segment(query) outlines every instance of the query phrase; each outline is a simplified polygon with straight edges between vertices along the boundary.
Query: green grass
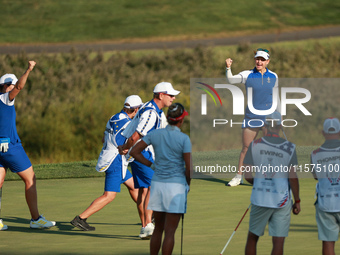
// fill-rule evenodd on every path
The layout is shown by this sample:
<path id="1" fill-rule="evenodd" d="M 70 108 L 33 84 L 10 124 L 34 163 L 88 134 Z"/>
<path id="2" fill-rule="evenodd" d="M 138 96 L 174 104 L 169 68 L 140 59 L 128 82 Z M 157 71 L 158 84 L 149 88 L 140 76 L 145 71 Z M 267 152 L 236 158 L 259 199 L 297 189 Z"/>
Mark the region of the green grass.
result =
<path id="1" fill-rule="evenodd" d="M 89 223 L 96 227 L 96 232 L 83 232 L 73 228 L 68 222 L 76 215 L 85 210 L 94 199 L 102 194 L 104 183 L 104 174 L 95 172 L 95 161 L 84 161 L 71 163 L 34 165 L 38 181 L 38 189 L 40 210 L 46 217 L 57 221 L 57 227 L 47 230 L 32 230 L 28 229 L 29 219 L 29 213 L 24 199 L 23 184 L 14 173 L 8 173 L 3 189 L 3 195 L 1 216 L 9 227 L 8 231 L 0 232 L 1 236 L 0 250 L 2 254 L 106 254 L 129 255 L 135 254 L 144 255 L 148 254 L 149 241 L 138 240 L 137 236 L 141 228 L 136 208 L 124 186 L 114 201 L 99 212 L 89 218 Z M 247 183 L 235 188 L 225 186 L 228 180 L 233 175 L 213 175 L 203 179 L 193 179 L 188 199 L 188 208 L 184 223 L 184 247 L 183 254 L 200 255 L 219 254 L 238 223 L 250 202 L 251 186 Z M 300 179 L 300 192 L 302 211 L 299 216 L 292 216 L 289 236 L 285 243 L 285 254 L 308 254 L 312 255 L 320 254 L 321 242 L 317 238 L 317 229 L 314 214 L 314 204 L 315 181 L 309 174 Z M 226 164 L 237 165 L 239 150 L 226 150 L 214 152 L 199 152 L 193 153 L 194 165 Z M 244 249 L 248 230 L 249 217 L 248 212 L 224 254 L 242 254 Z M 271 249 L 271 240 L 266 229 L 265 236 L 261 237 L 258 246 L 258 254 L 269 254 Z M 308 163 L 310 152 L 316 147 L 302 146 L 297 148 L 299 165 Z M 180 254 L 180 243 L 181 223 L 176 234 L 176 242 L 174 254 Z"/>
<path id="2" fill-rule="evenodd" d="M 81 178 L 77 179 L 49 180 L 38 180 L 38 189 L 40 210 L 46 217 L 57 221 L 57 226 L 48 230 L 29 230 L 29 214 L 24 198 L 22 181 L 4 182 L 1 216 L 10 229 L 0 233 L 1 237 L 0 249 L 2 254 L 104 254 L 127 255 L 137 254 L 142 255 L 148 254 L 149 241 L 138 240 L 137 236 L 140 230 L 140 226 L 136 208 L 124 186 L 113 202 L 100 211 L 89 218 L 88 222 L 97 228 L 95 232 L 83 232 L 73 228 L 69 223 L 75 215 L 81 213 L 90 203 L 94 199 L 102 194 L 104 178 Z M 235 188 L 225 187 L 226 180 L 222 179 L 199 180 L 194 178 L 188 198 L 188 209 L 184 221 L 184 241 L 183 254 L 190 255 L 202 255 L 219 254 L 223 248 L 250 202 L 251 186 L 243 185 Z M 302 213 L 296 217 L 292 215 L 290 232 L 285 244 L 285 254 L 306 254 L 313 255 L 320 254 L 321 242 L 317 238 L 317 229 L 314 214 L 314 195 L 315 181 L 311 179 L 300 179 Z M 248 230 L 249 217 L 248 213 L 233 238 L 225 253 L 226 254 L 242 254 L 244 249 Z M 271 240 L 266 229 L 265 236 L 260 239 L 258 246 L 258 254 L 269 254 L 271 249 Z M 177 229 L 174 255 L 180 254 L 180 243 L 181 223 Z"/>
<path id="3" fill-rule="evenodd" d="M 227 35 L 260 32 L 265 30 L 280 31 L 297 27 L 308 27 L 324 25 L 333 25 L 340 24 L 340 19 L 338 14 L 339 2 L 331 0 L 302 0 L 298 2 L 292 1 L 273 1 L 265 0 L 253 1 L 241 0 L 236 2 L 231 0 L 198 1 L 190 0 L 186 1 L 152 0 L 142 1 L 130 0 L 126 1 L 120 0 L 104 0 L 96 1 L 74 0 L 45 1 L 31 0 L 22 1 L 18 0 L 2 0 L 0 3 L 2 7 L 1 43 L 69 42 L 79 42 L 90 41 L 159 38 L 176 38 L 205 37 L 218 34 Z"/>

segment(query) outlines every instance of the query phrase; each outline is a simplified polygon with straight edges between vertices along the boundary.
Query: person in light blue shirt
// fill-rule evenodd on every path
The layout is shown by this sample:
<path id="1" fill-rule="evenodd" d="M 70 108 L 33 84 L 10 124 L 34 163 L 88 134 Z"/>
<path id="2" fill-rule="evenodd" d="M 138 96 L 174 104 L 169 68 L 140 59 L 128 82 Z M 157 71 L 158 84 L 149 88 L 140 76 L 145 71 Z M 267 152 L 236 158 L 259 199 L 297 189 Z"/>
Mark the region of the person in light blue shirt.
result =
<path id="1" fill-rule="evenodd" d="M 150 244 L 150 255 L 157 254 L 162 246 L 162 254 L 171 254 L 174 246 L 174 236 L 181 216 L 186 212 L 187 198 L 191 177 L 191 171 L 192 167 L 191 158 L 191 144 L 189 136 L 180 131 L 185 116 L 188 114 L 180 103 L 175 103 L 170 106 L 168 111 L 167 118 L 169 124 L 166 128 L 155 130 L 149 133 L 131 150 L 130 154 L 138 161 L 156 170 L 155 171 L 151 181 L 150 200 L 147 208 L 154 211 L 155 227 Z M 148 145 L 152 145 L 155 152 L 155 160 L 154 164 L 143 156 L 142 152 Z M 165 234 L 162 245 L 162 237 L 163 231 Z"/>

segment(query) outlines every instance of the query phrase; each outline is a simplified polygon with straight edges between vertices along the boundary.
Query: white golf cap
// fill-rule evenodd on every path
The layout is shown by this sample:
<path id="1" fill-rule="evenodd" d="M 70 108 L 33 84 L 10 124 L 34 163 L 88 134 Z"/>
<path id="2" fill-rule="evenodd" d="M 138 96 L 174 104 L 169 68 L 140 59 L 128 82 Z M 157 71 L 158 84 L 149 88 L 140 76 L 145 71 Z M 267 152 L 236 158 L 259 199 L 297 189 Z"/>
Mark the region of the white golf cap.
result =
<path id="1" fill-rule="evenodd" d="M 261 57 L 262 57 L 266 60 L 268 60 L 270 57 L 269 53 L 266 52 L 262 50 L 257 50 L 256 54 L 255 54 L 254 58 Z"/>
<path id="2" fill-rule="evenodd" d="M 323 131 L 328 134 L 335 134 L 340 132 L 340 123 L 338 118 L 327 118 L 324 122 L 323 127 Z"/>
<path id="3" fill-rule="evenodd" d="M 124 103 L 124 107 L 129 109 L 131 108 L 135 108 L 140 107 L 143 103 L 141 99 L 138 95 L 131 95 L 127 97 Z"/>
<path id="4" fill-rule="evenodd" d="M 7 74 L 3 75 L 0 79 L 0 85 L 7 84 L 15 85 L 16 84 L 18 80 L 17 77 L 13 74 Z"/>
<path id="5" fill-rule="evenodd" d="M 276 126 L 281 125 L 281 115 L 278 111 L 274 111 L 274 112 L 266 116 L 265 120 L 265 124 L 267 125 L 274 126 L 274 125 Z"/>
<path id="6" fill-rule="evenodd" d="M 167 82 L 161 82 L 156 85 L 153 91 L 153 93 L 159 94 L 157 93 L 162 93 L 174 96 L 178 95 L 181 92 L 174 89 L 171 83 Z"/>

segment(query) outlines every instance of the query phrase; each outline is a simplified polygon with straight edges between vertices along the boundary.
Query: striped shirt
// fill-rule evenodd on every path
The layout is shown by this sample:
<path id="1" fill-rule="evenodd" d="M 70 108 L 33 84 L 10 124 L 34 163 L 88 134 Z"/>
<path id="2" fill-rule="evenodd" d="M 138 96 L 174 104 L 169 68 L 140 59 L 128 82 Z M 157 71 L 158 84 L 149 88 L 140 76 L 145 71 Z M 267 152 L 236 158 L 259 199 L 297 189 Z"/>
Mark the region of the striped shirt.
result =
<path id="1" fill-rule="evenodd" d="M 160 128 L 161 124 L 161 116 L 163 111 L 160 109 L 158 107 L 154 101 L 155 100 L 151 100 L 143 106 L 143 108 L 138 111 L 138 116 L 139 122 L 137 127 L 136 130 L 140 135 L 145 136 L 152 130 Z"/>

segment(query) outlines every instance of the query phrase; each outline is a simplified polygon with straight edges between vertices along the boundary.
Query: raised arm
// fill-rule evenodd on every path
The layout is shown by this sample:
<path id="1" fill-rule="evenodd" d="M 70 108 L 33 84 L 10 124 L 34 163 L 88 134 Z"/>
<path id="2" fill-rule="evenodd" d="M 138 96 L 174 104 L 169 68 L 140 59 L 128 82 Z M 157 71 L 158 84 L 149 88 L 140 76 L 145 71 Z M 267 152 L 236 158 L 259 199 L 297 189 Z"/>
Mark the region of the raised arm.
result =
<path id="1" fill-rule="evenodd" d="M 242 81 L 242 76 L 240 74 L 236 75 L 233 75 L 231 71 L 231 67 L 233 60 L 231 58 L 227 58 L 225 62 L 226 62 L 226 74 L 227 82 L 231 84 L 241 83 Z"/>
<path id="2" fill-rule="evenodd" d="M 24 74 L 20 77 L 13 89 L 9 93 L 9 99 L 12 101 L 19 93 L 24 87 L 26 83 L 28 77 L 30 73 L 34 68 L 36 64 L 36 62 L 34 61 L 29 61 L 28 63 L 28 67 Z"/>

